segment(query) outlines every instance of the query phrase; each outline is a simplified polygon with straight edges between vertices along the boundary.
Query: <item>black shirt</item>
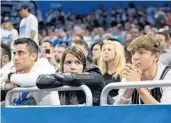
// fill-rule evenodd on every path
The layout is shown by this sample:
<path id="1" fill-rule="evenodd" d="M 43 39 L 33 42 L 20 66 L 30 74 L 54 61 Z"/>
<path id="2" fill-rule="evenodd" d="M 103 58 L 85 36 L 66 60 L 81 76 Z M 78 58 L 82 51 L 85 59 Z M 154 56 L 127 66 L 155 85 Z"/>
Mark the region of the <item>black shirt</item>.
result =
<path id="1" fill-rule="evenodd" d="M 111 75 L 107 73 L 106 72 L 103 76 L 103 77 L 105 81 L 106 85 L 110 83 L 121 82 L 121 78 L 119 76 L 116 78 L 112 77 L 113 75 L 114 74 Z M 111 97 L 117 96 L 118 94 L 118 90 L 120 89 L 114 89 L 110 91 L 109 94 Z"/>

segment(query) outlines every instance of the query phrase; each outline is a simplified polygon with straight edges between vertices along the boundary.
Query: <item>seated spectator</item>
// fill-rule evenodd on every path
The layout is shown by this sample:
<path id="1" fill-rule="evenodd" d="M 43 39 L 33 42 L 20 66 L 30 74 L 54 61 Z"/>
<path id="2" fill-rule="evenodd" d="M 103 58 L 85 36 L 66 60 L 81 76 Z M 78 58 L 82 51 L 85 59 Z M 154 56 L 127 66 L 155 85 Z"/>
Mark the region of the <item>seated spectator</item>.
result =
<path id="1" fill-rule="evenodd" d="M 156 35 L 157 38 L 160 39 L 161 46 L 162 48 L 162 52 L 160 56 L 159 62 L 163 63 L 162 64 L 171 66 L 171 38 L 169 32 L 170 31 L 164 30 L 159 31 L 161 30 L 159 30 Z"/>
<path id="2" fill-rule="evenodd" d="M 71 37 L 69 35 L 66 30 L 61 28 L 59 31 L 58 37 L 53 43 L 54 48 L 57 44 L 61 44 L 69 46 L 68 45 L 71 40 Z"/>
<path id="3" fill-rule="evenodd" d="M 132 54 L 132 64 L 126 64 L 126 67 L 123 69 L 122 74 L 122 78 L 125 78 L 127 82 L 140 81 L 138 82 L 149 80 L 171 80 L 171 68 L 162 64 L 158 62 L 160 55 L 161 46 L 160 45 L 160 41 L 154 38 L 147 35 L 143 35 L 133 40 L 130 44 L 128 48 L 129 50 Z M 131 89 L 133 88 L 126 89 L 123 93 L 120 93 L 120 99 L 119 104 L 122 104 L 127 103 L 131 100 L 132 100 L 132 104 L 155 104 L 162 103 L 162 104 L 166 103 L 171 104 L 171 87 L 156 87 L 152 88 L 139 88 Z"/>
<path id="4" fill-rule="evenodd" d="M 9 82 L 15 85 L 13 88 L 17 86 L 22 87 L 28 88 L 30 87 L 34 87 L 36 82 L 37 77 L 42 74 L 54 73 L 55 71 L 55 69 L 51 67 L 47 59 L 43 58 L 38 59 L 38 47 L 36 43 L 32 40 L 28 38 L 22 38 L 14 41 L 14 52 L 13 50 L 14 57 L 14 61 L 16 72 L 10 71 L 2 76 L 1 79 L 4 84 L 2 85 L 6 86 L 6 84 L 10 84 L 7 82 Z M 43 92 L 22 92 L 18 94 L 14 94 L 12 97 L 12 101 L 13 105 L 57 105 L 61 104 L 59 102 L 58 92 L 54 91 L 54 92 L 41 91 Z"/>
<path id="5" fill-rule="evenodd" d="M 59 67 L 59 63 L 56 61 L 55 57 L 54 48 L 52 42 L 48 40 L 46 40 L 42 43 L 41 50 L 41 58 L 47 58 L 49 62 L 52 66 L 53 67 L 58 68 Z"/>
<path id="6" fill-rule="evenodd" d="M 76 41 L 72 41 L 70 45 L 71 46 L 76 46 L 80 48 L 84 53 L 88 61 L 88 62 L 92 63 L 93 61 L 89 55 L 89 48 L 87 42 L 86 42 L 82 40 L 74 40 Z"/>
<path id="7" fill-rule="evenodd" d="M 92 57 L 95 64 L 98 65 L 99 65 L 100 58 L 103 44 L 103 42 L 99 41 L 97 43 L 97 41 L 92 45 L 91 49 L 92 53 Z"/>
<path id="8" fill-rule="evenodd" d="M 8 73 L 11 67 L 12 67 L 12 63 L 10 62 L 11 60 L 11 52 L 10 48 L 7 44 L 3 43 L 1 43 L 0 52 L 1 50 L 0 58 L 1 56 L 1 62 L 0 77 L 2 78 L 4 74 Z M 7 86 L 6 87 L 2 84 L 5 84 L 1 81 L 3 80 L 0 81 L 1 94 L 1 98 L 0 102 L 5 100 L 6 92 L 8 91 L 4 90 L 9 87 L 10 89 L 10 86 L 14 86 L 10 84 L 5 85 Z"/>
<path id="9" fill-rule="evenodd" d="M 60 71 L 54 74 L 41 75 L 37 80 L 36 84 L 38 88 L 42 89 L 47 88 L 52 88 L 59 87 L 64 85 L 75 86 L 79 86 L 83 84 L 87 85 L 91 90 L 93 95 L 93 105 L 99 105 L 100 103 L 100 95 L 102 90 L 105 85 L 104 81 L 99 69 L 94 65 L 92 64 L 87 63 L 86 57 L 80 48 L 73 46 L 75 47 L 70 47 L 66 49 L 62 57 Z M 82 103 L 85 103 L 85 97 L 83 93 L 69 92 L 69 94 L 66 93 L 68 92 L 63 92 L 60 98 L 61 104 L 65 105 L 69 105 L 73 104 L 74 105 Z"/>
<path id="10" fill-rule="evenodd" d="M 106 83 L 107 84 L 116 82 L 120 82 L 121 81 L 121 77 L 120 76 L 121 72 L 125 65 L 125 60 L 124 49 L 122 45 L 118 42 L 117 41 L 113 41 L 112 39 L 108 40 L 104 40 L 104 44 L 102 48 L 102 51 L 100 59 L 99 66 L 103 76 Z M 114 97 L 118 95 L 118 89 L 115 89 L 113 90 L 108 94 L 112 97 Z"/>
<path id="11" fill-rule="evenodd" d="M 66 45 L 57 45 L 55 48 L 55 59 L 58 64 L 60 64 L 60 62 L 62 58 L 62 56 L 66 49 Z M 58 68 L 60 67 L 59 65 Z"/>
<path id="12" fill-rule="evenodd" d="M 132 52 L 128 51 L 128 47 L 132 41 L 132 39 L 130 39 L 125 42 L 124 43 L 124 49 L 125 55 L 126 63 L 131 63 L 131 53 Z"/>
<path id="13" fill-rule="evenodd" d="M 134 28 L 131 28 L 132 39 L 134 39 L 140 36 L 141 34 L 138 28 L 136 27 L 132 27 Z"/>

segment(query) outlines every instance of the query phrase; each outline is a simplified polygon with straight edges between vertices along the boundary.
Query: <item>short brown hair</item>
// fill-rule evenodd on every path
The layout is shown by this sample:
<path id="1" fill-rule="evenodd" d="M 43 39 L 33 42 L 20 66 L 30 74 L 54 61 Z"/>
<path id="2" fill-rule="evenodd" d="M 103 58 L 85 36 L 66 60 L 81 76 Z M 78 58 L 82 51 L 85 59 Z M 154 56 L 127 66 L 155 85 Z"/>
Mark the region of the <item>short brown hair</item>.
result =
<path id="1" fill-rule="evenodd" d="M 63 68 L 66 55 L 69 53 L 73 55 L 80 61 L 81 61 L 81 62 L 83 65 L 83 70 L 85 70 L 86 64 L 86 57 L 83 52 L 80 48 L 75 46 L 70 46 L 72 47 L 67 48 L 63 54 L 62 56 L 60 66 L 61 64 L 60 69 L 63 73 L 64 72 L 64 68 Z"/>
<path id="2" fill-rule="evenodd" d="M 161 50 L 160 41 L 154 37 L 152 37 L 148 35 L 143 35 L 141 36 L 140 36 L 132 40 L 132 41 L 128 47 L 128 51 L 135 51 L 141 48 L 152 51 L 153 53 L 157 52 L 161 52 Z"/>

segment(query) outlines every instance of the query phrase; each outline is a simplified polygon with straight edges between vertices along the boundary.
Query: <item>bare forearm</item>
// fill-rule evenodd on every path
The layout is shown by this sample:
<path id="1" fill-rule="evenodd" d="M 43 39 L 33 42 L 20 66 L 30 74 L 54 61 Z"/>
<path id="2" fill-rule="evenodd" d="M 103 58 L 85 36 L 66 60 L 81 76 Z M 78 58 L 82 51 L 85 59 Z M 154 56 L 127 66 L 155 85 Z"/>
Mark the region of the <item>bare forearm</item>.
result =
<path id="1" fill-rule="evenodd" d="M 123 97 L 121 98 L 120 99 L 118 103 L 119 104 L 128 104 L 130 102 L 123 99 L 122 98 L 124 98 L 129 100 L 131 97 L 134 91 L 134 89 L 126 89 L 123 94 L 124 95 L 119 95 Z"/>
<path id="2" fill-rule="evenodd" d="M 149 93 L 147 89 L 143 88 L 140 88 L 136 90 L 138 91 L 138 92 L 141 97 L 142 101 L 143 99 L 144 104 L 155 104 L 160 103 L 154 98 L 153 97 L 150 93 Z"/>

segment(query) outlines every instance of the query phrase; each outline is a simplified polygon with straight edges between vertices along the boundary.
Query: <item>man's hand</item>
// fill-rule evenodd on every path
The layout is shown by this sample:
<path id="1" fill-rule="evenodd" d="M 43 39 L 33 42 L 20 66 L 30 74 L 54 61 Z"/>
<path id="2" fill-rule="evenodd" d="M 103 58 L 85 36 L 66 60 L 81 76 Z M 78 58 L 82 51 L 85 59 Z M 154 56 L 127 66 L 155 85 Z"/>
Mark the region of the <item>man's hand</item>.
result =
<path id="1" fill-rule="evenodd" d="M 6 90 L 10 90 L 16 87 L 18 87 L 13 83 L 5 83 L 5 85 L 4 89 Z"/>
<path id="2" fill-rule="evenodd" d="M 126 64 L 126 65 L 122 72 L 122 78 L 126 78 L 127 81 L 141 81 L 141 73 L 143 73 L 134 66 L 135 65 L 130 64 Z"/>
<path id="3" fill-rule="evenodd" d="M 4 73 L 0 75 L 0 82 L 9 82 L 8 78 L 8 74 L 10 73 Z"/>

